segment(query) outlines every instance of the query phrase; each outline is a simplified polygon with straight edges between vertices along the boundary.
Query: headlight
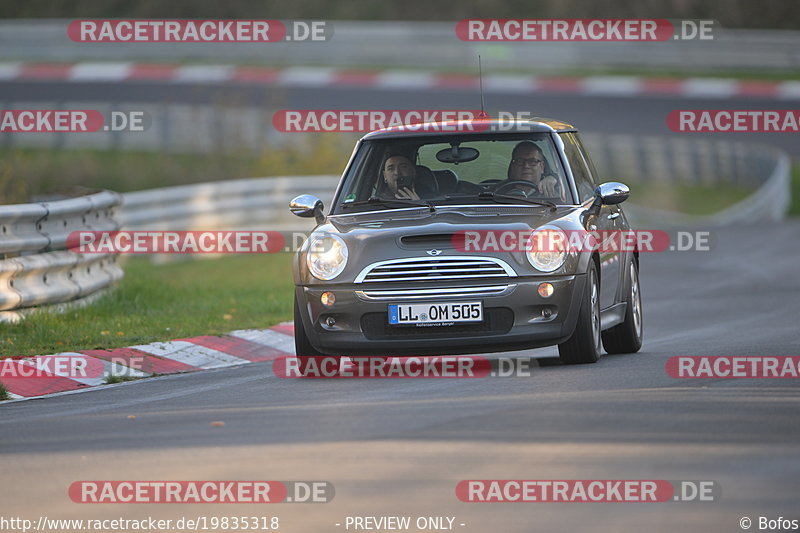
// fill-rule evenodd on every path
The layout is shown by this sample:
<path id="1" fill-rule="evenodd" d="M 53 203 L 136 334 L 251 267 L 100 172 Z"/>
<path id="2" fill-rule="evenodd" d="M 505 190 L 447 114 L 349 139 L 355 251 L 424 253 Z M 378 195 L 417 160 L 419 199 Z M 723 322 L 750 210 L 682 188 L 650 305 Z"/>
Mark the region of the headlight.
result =
<path id="1" fill-rule="evenodd" d="M 329 235 L 324 235 L 312 236 L 308 244 L 306 259 L 307 266 L 311 274 L 318 279 L 326 281 L 333 279 L 339 275 L 345 268 L 347 261 L 348 253 L 346 244 L 339 236 Z"/>
<path id="2" fill-rule="evenodd" d="M 542 272 L 552 272 L 558 269 L 563 265 L 567 258 L 568 240 L 566 233 L 561 229 L 554 226 L 543 226 L 532 233 L 528 241 L 526 249 L 526 255 L 528 260 L 533 267 Z"/>

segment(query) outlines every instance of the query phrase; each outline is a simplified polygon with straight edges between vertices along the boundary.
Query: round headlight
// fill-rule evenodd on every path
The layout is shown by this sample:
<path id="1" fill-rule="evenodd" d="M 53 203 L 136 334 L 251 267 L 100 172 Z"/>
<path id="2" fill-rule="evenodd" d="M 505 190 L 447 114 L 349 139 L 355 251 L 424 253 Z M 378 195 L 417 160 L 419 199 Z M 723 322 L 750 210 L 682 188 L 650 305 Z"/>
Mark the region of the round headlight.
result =
<path id="1" fill-rule="evenodd" d="M 544 272 L 552 272 L 560 268 L 566 260 L 567 256 L 568 241 L 566 233 L 562 230 L 554 226 L 543 226 L 532 233 L 528 241 L 526 249 L 526 255 L 531 265 L 538 270 Z"/>
<path id="2" fill-rule="evenodd" d="M 346 265 L 348 256 L 348 252 L 346 244 L 338 235 L 324 235 L 312 236 L 309 241 L 307 250 L 306 261 L 309 271 L 315 278 L 326 281 L 333 279 L 339 275 L 344 269 Z"/>

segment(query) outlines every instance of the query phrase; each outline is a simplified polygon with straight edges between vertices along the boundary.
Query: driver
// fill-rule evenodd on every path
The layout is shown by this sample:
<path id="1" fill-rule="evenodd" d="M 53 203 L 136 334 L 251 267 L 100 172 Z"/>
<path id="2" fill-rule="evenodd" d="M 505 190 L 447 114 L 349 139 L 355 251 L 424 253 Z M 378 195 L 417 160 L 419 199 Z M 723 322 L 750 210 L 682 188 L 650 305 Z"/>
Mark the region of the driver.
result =
<path id="1" fill-rule="evenodd" d="M 533 182 L 540 196 L 549 197 L 558 197 L 558 179 L 550 171 L 541 149 L 538 145 L 531 141 L 522 141 L 516 145 L 512 152 L 512 157 L 508 169 L 508 181 L 514 181 L 519 180 Z"/>
<path id="2" fill-rule="evenodd" d="M 415 189 L 416 170 L 415 166 L 409 158 L 403 155 L 393 155 L 385 159 L 382 170 L 382 176 L 384 183 L 384 188 L 388 190 L 388 194 L 398 199 L 408 199 L 417 200 L 421 199 Z"/>

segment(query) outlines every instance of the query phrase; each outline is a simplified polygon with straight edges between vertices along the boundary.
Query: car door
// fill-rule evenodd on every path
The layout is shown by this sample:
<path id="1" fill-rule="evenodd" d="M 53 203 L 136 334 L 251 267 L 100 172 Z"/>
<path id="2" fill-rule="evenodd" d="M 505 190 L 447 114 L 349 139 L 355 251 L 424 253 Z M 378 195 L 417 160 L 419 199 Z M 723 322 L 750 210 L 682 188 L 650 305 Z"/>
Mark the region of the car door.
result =
<path id="1" fill-rule="evenodd" d="M 577 133 L 562 133 L 561 137 L 565 148 L 565 154 L 573 176 L 580 200 L 584 202 L 594 197 L 594 191 L 598 184 L 591 161 L 588 157 Z M 599 253 L 601 271 L 600 303 L 601 309 L 608 308 L 615 303 L 620 277 L 622 261 L 625 257 L 611 245 L 601 245 Z M 618 204 L 613 206 L 602 206 L 598 216 L 590 221 L 587 230 L 591 231 L 596 230 L 603 237 L 614 236 L 617 240 L 623 222 Z"/>

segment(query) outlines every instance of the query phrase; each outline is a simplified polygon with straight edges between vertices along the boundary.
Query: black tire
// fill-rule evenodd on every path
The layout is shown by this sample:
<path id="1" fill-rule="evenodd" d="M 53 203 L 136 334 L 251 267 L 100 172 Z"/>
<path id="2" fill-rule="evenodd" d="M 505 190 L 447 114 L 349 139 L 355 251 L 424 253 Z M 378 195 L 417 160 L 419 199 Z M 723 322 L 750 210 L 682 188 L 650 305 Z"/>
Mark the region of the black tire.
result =
<path id="1" fill-rule="evenodd" d="M 560 360 L 565 364 L 584 364 L 597 362 L 600 356 L 600 304 L 599 300 L 600 290 L 596 266 L 594 260 L 590 260 L 584 295 L 582 299 L 576 326 L 572 336 L 566 341 L 558 346 Z"/>
<path id="2" fill-rule="evenodd" d="M 635 353 L 639 351 L 642 345 L 643 331 L 643 316 L 641 300 L 641 293 L 638 272 L 638 262 L 632 258 L 628 271 L 628 288 L 626 312 L 624 322 L 602 333 L 602 342 L 606 352 L 610 354 Z"/>
<path id="3" fill-rule="evenodd" d="M 294 332 L 295 350 L 298 361 L 298 367 L 300 374 L 304 377 L 309 376 L 309 370 L 313 371 L 310 377 L 319 377 L 317 370 L 322 364 L 325 358 L 336 357 L 326 355 L 316 350 L 310 342 L 304 328 L 296 295 L 294 301 Z"/>

